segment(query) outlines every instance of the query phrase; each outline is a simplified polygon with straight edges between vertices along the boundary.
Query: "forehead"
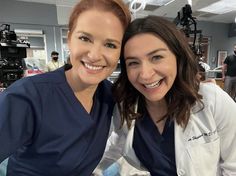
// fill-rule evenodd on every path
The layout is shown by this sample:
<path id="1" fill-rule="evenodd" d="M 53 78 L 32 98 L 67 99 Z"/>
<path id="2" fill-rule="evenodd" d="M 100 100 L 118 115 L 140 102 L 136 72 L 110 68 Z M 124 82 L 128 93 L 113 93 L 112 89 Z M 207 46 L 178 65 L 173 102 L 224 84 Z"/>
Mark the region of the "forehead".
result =
<path id="1" fill-rule="evenodd" d="M 75 30 L 79 28 L 81 30 L 85 30 L 85 28 L 88 33 L 87 29 L 88 30 L 100 32 L 113 33 L 111 34 L 115 33 L 123 35 L 123 27 L 121 22 L 119 18 L 111 12 L 107 11 L 100 10 L 96 9 L 91 9 L 83 12 L 78 16 L 76 25 Z"/>
<path id="2" fill-rule="evenodd" d="M 129 53 L 130 54 L 135 52 L 140 53 L 142 52 L 140 51 L 147 52 L 155 48 L 168 48 L 167 44 L 158 36 L 154 34 L 150 33 L 140 33 L 135 35 L 128 40 L 125 45 L 125 53 Z"/>

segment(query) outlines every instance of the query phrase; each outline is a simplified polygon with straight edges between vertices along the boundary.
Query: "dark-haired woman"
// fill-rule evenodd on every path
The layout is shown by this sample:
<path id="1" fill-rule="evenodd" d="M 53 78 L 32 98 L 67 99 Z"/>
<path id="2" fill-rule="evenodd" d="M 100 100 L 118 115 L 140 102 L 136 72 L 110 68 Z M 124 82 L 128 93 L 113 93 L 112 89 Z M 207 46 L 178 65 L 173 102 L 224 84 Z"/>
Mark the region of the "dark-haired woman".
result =
<path id="1" fill-rule="evenodd" d="M 121 73 L 117 81 L 114 86 L 114 93 L 122 118 L 123 128 L 114 130 L 114 133 L 122 134 L 124 135 L 113 135 L 114 147 L 116 141 L 123 149 L 123 156 L 117 162 L 119 170 L 118 171 L 124 175 L 129 175 L 130 169 L 127 169 L 127 162 L 138 169 L 149 171 L 142 175 L 164 176 L 173 176 L 177 175 L 196 176 L 228 176 L 236 175 L 236 117 L 236 103 L 220 87 L 213 83 L 201 83 L 197 77 L 198 69 L 197 61 L 193 54 L 183 33 L 177 29 L 175 25 L 163 18 L 154 16 L 134 20 L 128 27 L 124 36 L 121 60 Z"/>

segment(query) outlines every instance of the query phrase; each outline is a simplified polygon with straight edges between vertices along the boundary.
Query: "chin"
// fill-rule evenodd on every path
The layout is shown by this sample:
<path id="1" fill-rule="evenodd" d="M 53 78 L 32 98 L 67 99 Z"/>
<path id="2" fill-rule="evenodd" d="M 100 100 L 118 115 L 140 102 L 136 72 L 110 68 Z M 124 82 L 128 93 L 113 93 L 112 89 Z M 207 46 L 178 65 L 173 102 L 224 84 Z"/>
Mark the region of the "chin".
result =
<path id="1" fill-rule="evenodd" d="M 157 95 L 152 95 L 150 96 L 146 95 L 145 97 L 148 101 L 153 102 L 155 102 L 160 101 L 164 99 L 165 95 L 161 94 L 155 94 Z"/>
<path id="2" fill-rule="evenodd" d="M 88 78 L 88 76 L 86 80 L 86 78 L 84 79 L 83 80 L 84 83 L 87 84 L 92 85 L 96 85 L 103 81 L 105 79 L 100 78 L 102 79 L 96 78 L 92 77 L 94 78 Z"/>

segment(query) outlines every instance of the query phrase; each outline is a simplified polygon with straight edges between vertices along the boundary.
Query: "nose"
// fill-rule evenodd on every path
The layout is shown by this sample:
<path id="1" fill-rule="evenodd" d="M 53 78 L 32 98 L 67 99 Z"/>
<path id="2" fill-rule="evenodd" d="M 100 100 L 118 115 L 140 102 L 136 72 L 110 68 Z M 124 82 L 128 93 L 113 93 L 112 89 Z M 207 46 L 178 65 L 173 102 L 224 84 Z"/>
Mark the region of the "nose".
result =
<path id="1" fill-rule="evenodd" d="M 143 63 L 140 69 L 140 73 L 139 75 L 140 79 L 145 80 L 143 81 L 147 80 L 150 80 L 154 74 L 155 73 L 154 69 L 153 69 L 151 64 L 147 63 Z"/>
<path id="2" fill-rule="evenodd" d="M 102 57 L 102 47 L 98 44 L 93 44 L 89 49 L 88 53 L 88 57 L 91 62 L 95 62 L 100 60 Z"/>

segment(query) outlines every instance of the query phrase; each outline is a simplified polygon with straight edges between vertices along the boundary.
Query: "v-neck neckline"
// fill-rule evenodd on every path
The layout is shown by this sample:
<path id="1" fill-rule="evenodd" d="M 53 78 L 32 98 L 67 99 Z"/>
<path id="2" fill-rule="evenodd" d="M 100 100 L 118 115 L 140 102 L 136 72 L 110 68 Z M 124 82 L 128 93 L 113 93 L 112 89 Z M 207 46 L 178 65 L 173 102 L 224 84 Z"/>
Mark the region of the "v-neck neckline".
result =
<path id="1" fill-rule="evenodd" d="M 147 128 L 151 128 L 149 129 L 153 131 L 157 134 L 155 135 L 154 136 L 155 140 L 160 139 L 162 140 L 160 141 L 165 140 L 165 138 L 168 132 L 169 127 L 171 122 L 170 123 L 170 118 L 167 118 L 165 122 L 163 131 L 161 134 L 160 132 L 156 125 L 151 118 L 148 113 L 144 113 L 146 114 L 143 116 L 146 129 Z"/>
<path id="2" fill-rule="evenodd" d="M 96 105 L 95 105 L 96 103 L 97 91 L 99 87 L 99 84 L 94 94 L 93 99 L 93 104 L 90 112 L 87 112 L 83 105 L 82 104 L 77 98 L 72 89 L 67 81 L 65 73 L 65 72 L 64 68 L 62 71 L 63 80 L 64 80 L 62 86 L 63 84 L 62 88 L 63 92 L 64 92 L 71 102 L 71 106 L 74 107 L 78 107 L 78 106 L 83 110 L 84 114 L 86 114 L 89 118 L 87 119 L 93 119 L 94 110 Z"/>

